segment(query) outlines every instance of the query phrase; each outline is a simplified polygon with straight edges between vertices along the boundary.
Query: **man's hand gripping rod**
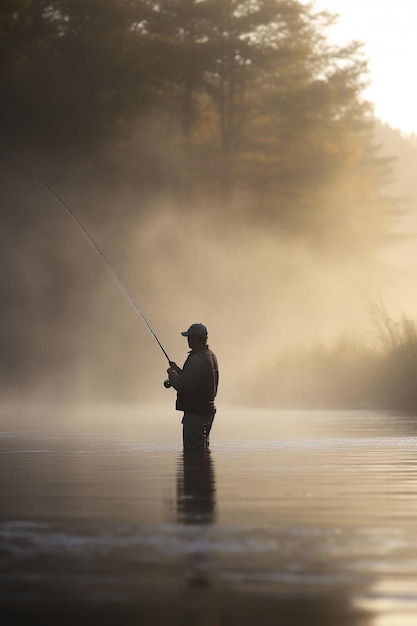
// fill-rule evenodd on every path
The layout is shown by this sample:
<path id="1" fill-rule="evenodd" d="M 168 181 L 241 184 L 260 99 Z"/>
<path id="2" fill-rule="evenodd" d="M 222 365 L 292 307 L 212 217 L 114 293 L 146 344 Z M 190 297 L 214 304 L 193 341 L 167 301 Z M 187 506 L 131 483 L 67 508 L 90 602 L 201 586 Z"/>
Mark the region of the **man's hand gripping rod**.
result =
<path id="1" fill-rule="evenodd" d="M 123 281 L 118 275 L 98 245 L 72 211 L 54 191 L 39 179 L 35 177 L 35 181 L 39 183 L 43 188 L 57 200 L 75 222 L 82 232 L 87 238 L 107 268 L 111 273 L 122 291 L 128 298 L 135 309 L 140 315 L 159 346 L 161 349 L 169 364 L 171 363 L 170 358 L 159 340 L 150 324 L 129 290 Z"/>

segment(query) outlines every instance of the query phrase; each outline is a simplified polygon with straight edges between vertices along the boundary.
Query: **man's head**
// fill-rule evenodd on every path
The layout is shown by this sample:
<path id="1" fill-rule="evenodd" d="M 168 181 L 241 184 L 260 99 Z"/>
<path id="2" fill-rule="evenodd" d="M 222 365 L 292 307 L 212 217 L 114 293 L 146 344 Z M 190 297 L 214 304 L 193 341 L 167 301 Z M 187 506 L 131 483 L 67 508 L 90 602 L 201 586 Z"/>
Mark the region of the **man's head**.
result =
<path id="1" fill-rule="evenodd" d="M 206 326 L 200 323 L 194 323 L 185 331 L 181 332 L 181 335 L 188 338 L 188 344 L 191 349 L 206 345 L 208 335 Z"/>

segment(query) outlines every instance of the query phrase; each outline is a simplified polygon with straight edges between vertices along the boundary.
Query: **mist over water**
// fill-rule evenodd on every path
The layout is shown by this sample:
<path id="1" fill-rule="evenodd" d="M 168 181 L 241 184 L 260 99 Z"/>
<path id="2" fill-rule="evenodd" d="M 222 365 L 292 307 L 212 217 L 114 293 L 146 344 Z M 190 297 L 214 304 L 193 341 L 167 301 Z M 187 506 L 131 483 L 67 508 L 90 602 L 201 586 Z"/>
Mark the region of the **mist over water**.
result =
<path id="1" fill-rule="evenodd" d="M 374 331 L 370 314 L 373 303 L 381 298 L 388 310 L 415 312 L 411 284 L 414 259 L 410 242 L 398 242 L 375 257 L 341 255 L 283 237 L 275 228 L 247 223 L 232 206 L 219 213 L 216 202 L 180 203 L 164 195 L 145 204 L 127 197 L 105 199 L 92 189 L 82 197 L 90 200 L 89 211 L 76 194 L 54 189 L 86 227 L 138 303 L 172 360 L 183 363 L 188 347 L 179 332 L 195 321 L 205 322 L 209 330 L 209 344 L 219 357 L 222 373 L 219 402 L 239 402 L 246 380 L 256 385 L 257 372 L 284 350 L 304 347 L 320 342 L 330 343 L 346 333 L 368 340 Z M 28 367 L 28 359 L 34 361 L 25 391 L 46 399 L 89 400 L 114 397 L 134 401 L 173 401 L 162 387 L 167 360 L 145 325 L 85 237 L 61 205 L 32 180 L 20 201 L 31 207 L 33 226 L 18 243 L 19 255 L 9 241 L 7 263 L 13 288 L 7 305 L 14 311 L 12 331 L 16 336 L 16 369 Z"/>

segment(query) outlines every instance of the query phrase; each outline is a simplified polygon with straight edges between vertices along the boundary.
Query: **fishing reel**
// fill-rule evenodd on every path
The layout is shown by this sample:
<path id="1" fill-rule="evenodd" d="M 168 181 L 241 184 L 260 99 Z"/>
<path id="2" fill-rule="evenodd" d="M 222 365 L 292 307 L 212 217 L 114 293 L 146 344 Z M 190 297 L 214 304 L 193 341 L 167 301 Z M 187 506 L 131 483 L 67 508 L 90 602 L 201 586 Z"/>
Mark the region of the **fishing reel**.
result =
<path id="1" fill-rule="evenodd" d="M 164 380 L 163 384 L 165 388 L 169 389 L 172 385 L 169 379 L 165 379 L 167 380 Z"/>

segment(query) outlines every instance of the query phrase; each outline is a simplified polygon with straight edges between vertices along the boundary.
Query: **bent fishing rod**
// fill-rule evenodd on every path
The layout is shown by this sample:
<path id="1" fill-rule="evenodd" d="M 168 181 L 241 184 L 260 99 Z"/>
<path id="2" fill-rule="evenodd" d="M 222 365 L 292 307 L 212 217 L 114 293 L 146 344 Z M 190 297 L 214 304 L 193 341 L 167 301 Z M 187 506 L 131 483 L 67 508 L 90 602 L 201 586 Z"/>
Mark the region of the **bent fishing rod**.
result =
<path id="1" fill-rule="evenodd" d="M 81 231 L 86 237 L 104 264 L 113 276 L 121 290 L 127 297 L 137 312 L 143 320 L 165 356 L 169 364 L 171 363 L 170 359 L 168 355 L 143 312 L 135 300 L 133 296 L 123 281 L 119 276 L 106 257 L 99 246 L 80 221 L 67 205 L 54 191 L 38 178 L 33 179 L 44 188 L 67 212 L 77 225 Z"/>

